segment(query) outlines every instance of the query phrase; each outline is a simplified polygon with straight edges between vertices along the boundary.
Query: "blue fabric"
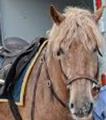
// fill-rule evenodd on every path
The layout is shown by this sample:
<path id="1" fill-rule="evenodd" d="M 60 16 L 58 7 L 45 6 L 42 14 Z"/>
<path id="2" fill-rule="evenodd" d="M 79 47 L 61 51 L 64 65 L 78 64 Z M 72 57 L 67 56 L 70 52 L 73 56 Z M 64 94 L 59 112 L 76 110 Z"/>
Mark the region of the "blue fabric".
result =
<path id="1" fill-rule="evenodd" d="M 29 65 L 29 63 L 24 69 L 22 73 L 19 77 L 14 88 L 13 93 L 13 97 L 16 102 L 20 102 L 20 97 L 22 85 L 25 74 Z"/>
<path id="2" fill-rule="evenodd" d="M 15 86 L 14 85 L 14 89 L 12 95 L 13 93 L 13 97 L 16 102 L 20 102 L 20 97 L 22 85 L 25 74 L 29 65 L 29 63 L 24 69 L 21 74 L 18 78 L 18 79 Z M 4 59 L 1 55 L 0 57 L 0 67 L 2 67 L 4 60 Z M 6 99 L 4 97 L 0 96 L 0 99 Z"/>
<path id="3" fill-rule="evenodd" d="M 0 58 L 0 69 L 4 61 L 4 59 L 1 55 Z"/>
<path id="4" fill-rule="evenodd" d="M 100 90 L 100 92 L 95 104 L 93 112 L 94 119 L 97 120 L 106 120 L 106 86 L 103 86 Z"/>

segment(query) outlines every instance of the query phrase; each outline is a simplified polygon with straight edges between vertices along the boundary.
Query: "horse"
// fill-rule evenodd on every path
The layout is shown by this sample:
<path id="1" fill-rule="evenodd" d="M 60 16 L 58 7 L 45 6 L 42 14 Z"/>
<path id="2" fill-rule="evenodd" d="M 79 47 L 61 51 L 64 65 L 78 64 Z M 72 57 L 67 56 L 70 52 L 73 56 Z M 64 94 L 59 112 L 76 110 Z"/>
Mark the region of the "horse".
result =
<path id="1" fill-rule="evenodd" d="M 36 62 L 32 65 L 31 70 L 27 78 L 28 79 L 26 88 L 26 92 L 24 98 L 24 105 L 18 108 L 18 112 L 20 113 L 21 119 L 18 120 L 68 120 L 81 119 L 88 120 L 92 119 L 92 114 L 94 102 L 94 96 L 92 93 L 93 87 L 95 84 L 98 85 L 97 75 L 99 66 L 98 57 L 98 52 L 100 55 L 100 48 L 103 38 L 98 28 L 97 24 L 102 15 L 104 7 L 101 7 L 97 12 L 93 13 L 87 10 L 75 7 L 67 7 L 62 15 L 59 11 L 58 11 L 55 6 L 50 6 L 50 14 L 53 21 L 53 25 L 48 36 L 48 40 L 38 56 Z M 10 109 L 9 103 L 0 103 L 0 120 L 16 120 L 17 115 L 14 117 Z"/>

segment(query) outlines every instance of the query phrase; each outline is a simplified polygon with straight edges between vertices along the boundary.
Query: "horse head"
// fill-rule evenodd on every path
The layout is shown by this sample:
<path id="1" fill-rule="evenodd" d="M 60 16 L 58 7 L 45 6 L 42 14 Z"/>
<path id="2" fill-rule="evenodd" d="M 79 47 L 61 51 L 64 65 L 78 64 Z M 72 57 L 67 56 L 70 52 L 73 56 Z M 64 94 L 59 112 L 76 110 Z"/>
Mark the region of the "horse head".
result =
<path id="1" fill-rule="evenodd" d="M 103 7 L 99 9 L 96 13 L 91 13 L 90 11 L 78 8 L 75 8 L 69 7 L 65 10 L 64 14 L 62 14 L 53 6 L 51 6 L 50 11 L 54 24 L 51 30 L 50 31 L 49 38 L 49 42 L 47 48 L 47 56 L 48 66 L 51 72 L 51 74 L 50 74 L 54 80 L 61 81 L 64 87 L 60 89 L 64 93 L 66 97 L 65 98 L 67 102 L 68 100 L 68 107 L 71 114 L 73 118 L 77 119 L 84 119 L 84 118 L 88 119 L 91 115 L 93 108 L 94 101 L 94 97 L 92 91 L 94 84 L 98 84 L 97 76 L 98 72 L 98 64 L 99 66 L 98 57 L 98 52 L 101 56 L 99 49 L 101 45 L 103 39 L 101 34 L 99 30 L 98 31 L 97 23 L 101 16 L 103 11 Z M 53 73 L 55 73 L 54 77 Z M 62 99 L 62 94 L 61 97 Z"/>

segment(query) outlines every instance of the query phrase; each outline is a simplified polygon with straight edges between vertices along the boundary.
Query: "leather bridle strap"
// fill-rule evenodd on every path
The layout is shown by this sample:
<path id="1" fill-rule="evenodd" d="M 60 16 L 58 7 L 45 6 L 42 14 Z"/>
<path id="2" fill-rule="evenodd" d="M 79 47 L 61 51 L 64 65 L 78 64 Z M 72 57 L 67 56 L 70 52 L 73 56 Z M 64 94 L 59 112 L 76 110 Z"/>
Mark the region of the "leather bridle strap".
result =
<path id="1" fill-rule="evenodd" d="M 67 106 L 59 97 L 56 93 L 53 87 L 53 83 L 52 82 L 49 74 L 47 65 L 45 55 L 44 57 L 45 69 L 47 76 L 48 82 L 48 86 L 51 90 L 52 93 L 57 100 L 58 102 L 59 100 L 59 102 L 62 106 L 67 108 Z"/>
<path id="2" fill-rule="evenodd" d="M 59 64 L 60 64 L 61 71 L 67 81 L 68 80 L 69 82 L 67 83 L 67 86 L 70 85 L 74 82 L 78 80 L 82 80 L 85 79 L 92 82 L 92 83 L 94 83 L 99 86 L 98 87 L 100 87 L 100 84 L 99 83 L 98 80 L 95 79 L 87 76 L 78 76 L 78 77 L 71 79 L 68 78 L 64 72 L 62 68 L 61 61 L 59 60 Z M 69 81 L 70 80 L 70 81 Z"/>
<path id="3" fill-rule="evenodd" d="M 53 87 L 52 82 L 49 87 L 50 87 L 52 93 L 62 106 L 67 108 L 68 107 L 58 96 L 54 90 Z M 48 80 L 48 82 L 49 82 L 49 81 Z M 51 81 L 50 80 L 50 82 L 51 82 Z M 48 85 L 49 85 L 49 84 L 48 83 Z"/>
<path id="4" fill-rule="evenodd" d="M 74 82 L 78 80 L 83 80 L 84 79 L 89 81 L 99 86 L 100 86 L 97 80 L 89 77 L 84 76 L 86 77 L 82 76 L 78 76 L 80 77 L 77 77 L 68 82 L 67 85 L 70 85 Z"/>

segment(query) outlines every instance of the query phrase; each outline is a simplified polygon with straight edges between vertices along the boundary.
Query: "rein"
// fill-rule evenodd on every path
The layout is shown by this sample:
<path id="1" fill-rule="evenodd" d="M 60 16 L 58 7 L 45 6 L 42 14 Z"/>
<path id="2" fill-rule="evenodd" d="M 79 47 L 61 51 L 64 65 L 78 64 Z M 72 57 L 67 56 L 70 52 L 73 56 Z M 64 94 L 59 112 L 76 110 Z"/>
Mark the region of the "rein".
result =
<path id="1" fill-rule="evenodd" d="M 50 88 L 52 93 L 59 102 L 63 107 L 67 107 L 67 106 L 59 97 L 56 93 L 53 87 L 53 83 L 52 82 L 49 74 L 47 65 L 45 57 L 44 56 L 45 69 L 47 74 L 48 84 L 49 89 Z"/>

